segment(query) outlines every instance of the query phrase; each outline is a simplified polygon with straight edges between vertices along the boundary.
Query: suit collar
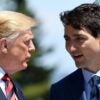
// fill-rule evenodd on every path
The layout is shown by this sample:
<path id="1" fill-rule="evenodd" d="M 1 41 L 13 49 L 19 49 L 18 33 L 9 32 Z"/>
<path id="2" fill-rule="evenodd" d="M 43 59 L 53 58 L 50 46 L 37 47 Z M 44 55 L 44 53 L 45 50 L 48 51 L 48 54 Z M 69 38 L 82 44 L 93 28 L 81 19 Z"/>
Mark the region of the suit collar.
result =
<path id="1" fill-rule="evenodd" d="M 1 88 L 0 89 L 0 100 L 7 100 L 7 99 L 3 92 Z"/>
<path id="2" fill-rule="evenodd" d="M 25 100 L 25 99 L 21 90 L 19 86 L 16 82 L 13 81 L 15 94 L 17 95 L 18 100 Z"/>
<path id="3" fill-rule="evenodd" d="M 83 70 L 79 69 L 73 73 L 71 77 L 73 78 L 70 78 L 72 82 L 71 83 L 71 89 L 74 89 L 72 90 L 71 91 L 73 96 L 73 100 L 80 100 L 81 97 L 84 90 L 84 80 L 83 76 L 82 71 Z"/>

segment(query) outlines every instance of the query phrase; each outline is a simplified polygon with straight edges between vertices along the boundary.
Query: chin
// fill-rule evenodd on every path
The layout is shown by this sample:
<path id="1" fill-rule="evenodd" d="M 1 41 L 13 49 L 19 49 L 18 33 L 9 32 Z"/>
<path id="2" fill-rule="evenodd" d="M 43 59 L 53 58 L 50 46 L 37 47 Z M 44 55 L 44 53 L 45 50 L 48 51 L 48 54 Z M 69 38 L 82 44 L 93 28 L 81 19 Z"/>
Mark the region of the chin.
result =
<path id="1" fill-rule="evenodd" d="M 23 69 L 26 69 L 28 66 L 28 64 L 26 63 L 23 64 Z"/>
<path id="2" fill-rule="evenodd" d="M 85 68 L 86 66 L 82 63 L 76 63 L 76 67 L 79 68 Z"/>

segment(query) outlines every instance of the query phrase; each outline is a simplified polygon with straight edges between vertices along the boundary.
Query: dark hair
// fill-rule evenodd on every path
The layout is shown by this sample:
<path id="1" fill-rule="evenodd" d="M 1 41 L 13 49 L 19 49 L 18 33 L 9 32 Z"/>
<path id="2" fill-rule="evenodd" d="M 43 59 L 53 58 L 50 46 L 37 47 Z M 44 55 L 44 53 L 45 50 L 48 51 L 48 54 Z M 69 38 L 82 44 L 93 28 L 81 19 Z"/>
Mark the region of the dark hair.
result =
<path id="1" fill-rule="evenodd" d="M 91 31 L 93 36 L 96 37 L 98 36 L 98 32 L 100 35 L 100 6 L 95 4 L 91 4 L 87 3 L 89 4 L 83 4 L 77 7 L 70 11 L 65 11 L 60 14 L 60 18 L 64 25 L 64 26 L 69 25 L 70 25 L 74 28 L 78 29 L 82 29 L 80 28 L 83 27 L 87 28 Z"/>

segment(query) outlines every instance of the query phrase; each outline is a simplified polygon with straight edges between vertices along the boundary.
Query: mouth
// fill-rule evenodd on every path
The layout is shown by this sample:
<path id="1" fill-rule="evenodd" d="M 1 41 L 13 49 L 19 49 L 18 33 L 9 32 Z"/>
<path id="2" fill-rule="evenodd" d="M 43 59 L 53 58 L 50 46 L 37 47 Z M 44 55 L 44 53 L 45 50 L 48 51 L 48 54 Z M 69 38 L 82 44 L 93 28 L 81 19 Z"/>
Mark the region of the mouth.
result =
<path id="1" fill-rule="evenodd" d="M 26 62 L 30 62 L 29 61 L 31 57 L 31 55 L 28 55 L 25 60 Z"/>
<path id="2" fill-rule="evenodd" d="M 72 55 L 72 57 L 73 57 L 75 61 L 79 60 L 83 58 L 83 55 L 79 54 L 81 55 Z"/>
<path id="3" fill-rule="evenodd" d="M 24 62 L 29 62 L 29 58 L 28 58 L 24 60 L 26 61 Z"/>

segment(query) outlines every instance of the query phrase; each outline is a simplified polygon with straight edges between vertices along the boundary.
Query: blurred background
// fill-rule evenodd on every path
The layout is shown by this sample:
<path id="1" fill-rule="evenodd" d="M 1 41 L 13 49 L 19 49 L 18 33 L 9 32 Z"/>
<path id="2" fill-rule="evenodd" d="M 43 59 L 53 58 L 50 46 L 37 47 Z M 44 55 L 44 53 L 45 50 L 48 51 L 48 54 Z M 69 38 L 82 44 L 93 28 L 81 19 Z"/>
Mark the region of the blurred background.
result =
<path id="1" fill-rule="evenodd" d="M 33 33 L 35 33 L 35 40 L 34 42 L 36 46 L 37 50 L 35 54 L 32 54 L 32 57 L 29 62 L 27 70 L 25 70 L 14 75 L 13 78 L 18 81 L 18 82 L 22 88 L 23 91 L 26 97 L 26 100 L 48 100 L 49 91 L 51 84 L 55 83 L 75 70 L 76 70 L 75 64 L 73 60 L 65 49 L 65 42 L 63 37 L 64 33 L 63 26 L 59 18 L 59 14 L 63 11 L 68 10 L 70 10 L 79 5 L 83 3 L 95 3 L 99 4 L 100 2 L 100 0 L 56 0 L 0 0 L 0 10 L 12 10 L 14 11 L 21 12 L 30 16 L 33 17 L 36 22 L 37 26 L 33 29 Z"/>

